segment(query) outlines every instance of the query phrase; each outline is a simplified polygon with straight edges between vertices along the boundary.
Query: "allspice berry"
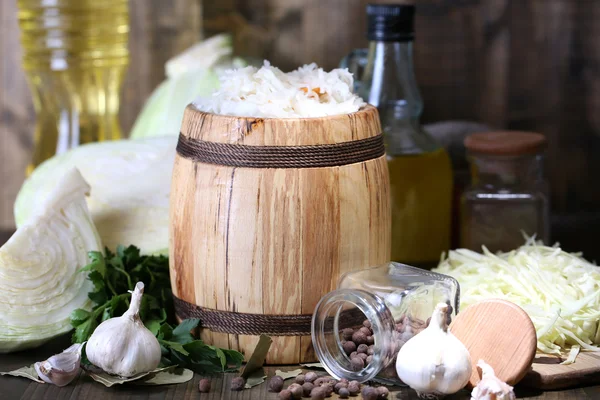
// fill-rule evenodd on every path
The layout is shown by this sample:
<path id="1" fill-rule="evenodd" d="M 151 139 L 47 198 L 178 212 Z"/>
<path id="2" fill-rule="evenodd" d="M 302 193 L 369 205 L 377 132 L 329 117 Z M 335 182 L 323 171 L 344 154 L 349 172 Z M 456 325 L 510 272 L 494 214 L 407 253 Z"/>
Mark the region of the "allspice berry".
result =
<path id="1" fill-rule="evenodd" d="M 301 385 L 305 383 L 305 375 L 301 374 L 295 377 L 295 383 L 299 383 L 297 384 Z"/>
<path id="2" fill-rule="evenodd" d="M 209 379 L 205 378 L 204 378 L 199 381 L 199 387 L 198 385 L 199 391 L 199 392 L 203 393 L 207 393 L 210 392 L 211 386 L 211 382 Z"/>
<path id="3" fill-rule="evenodd" d="M 361 332 L 367 336 L 371 336 L 372 334 L 372 333 L 371 329 L 370 329 L 366 327 L 362 327 L 361 329 L 360 327 L 360 332 Z"/>
<path id="4" fill-rule="evenodd" d="M 387 399 L 389 395 L 389 391 L 387 387 L 383 386 L 381 386 L 377 388 L 379 399 Z"/>
<path id="5" fill-rule="evenodd" d="M 278 398 L 281 400 L 292 400 L 292 393 L 288 390 L 286 389 L 281 391 L 280 390 Z"/>
<path id="6" fill-rule="evenodd" d="M 378 390 L 374 388 L 369 386 L 365 386 L 367 387 L 364 387 L 361 393 L 363 398 L 363 400 L 377 400 L 379 396 Z"/>
<path id="7" fill-rule="evenodd" d="M 350 362 L 351 370 L 356 372 L 360 371 L 365 367 L 363 359 L 359 357 L 354 357 L 356 358 L 351 359 L 351 364 Z"/>
<path id="8" fill-rule="evenodd" d="M 364 322 L 363 320 L 363 326 L 367 328 L 371 328 L 371 324 L 369 320 L 365 320 Z"/>
<path id="9" fill-rule="evenodd" d="M 345 399 L 349 398 L 350 394 L 349 390 L 346 388 L 341 388 L 338 393 L 340 399 Z"/>
<path id="10" fill-rule="evenodd" d="M 284 379 L 280 376 L 276 376 L 278 375 L 272 377 L 269 381 L 269 387 L 270 391 L 277 393 L 281 391 L 283 389 L 284 383 Z"/>
<path id="11" fill-rule="evenodd" d="M 346 345 L 353 342 L 355 345 L 366 344 L 366 339 L 367 335 L 366 334 L 360 331 L 358 331 L 353 334 L 352 338 L 352 342 L 347 342 Z M 347 352 L 348 355 L 352 352 Z M 356 350 L 356 348 L 353 350 L 352 351 Z"/>
<path id="12" fill-rule="evenodd" d="M 349 355 L 357 349 L 357 344 L 353 341 L 348 341 L 343 345 L 343 349 L 346 354 Z"/>
<path id="13" fill-rule="evenodd" d="M 342 330 L 342 338 L 347 341 L 351 340 L 354 332 L 355 331 L 351 328 L 346 328 Z"/>
<path id="14" fill-rule="evenodd" d="M 292 383 L 287 389 L 288 390 L 292 393 L 292 399 L 297 400 L 301 399 L 304 393 L 302 386 L 296 383 Z"/>
<path id="15" fill-rule="evenodd" d="M 373 359 L 373 357 L 374 356 L 370 355 L 366 358 L 365 362 L 367 365 L 371 363 Z"/>
<path id="16" fill-rule="evenodd" d="M 347 388 L 348 384 L 349 383 L 342 382 L 340 381 L 334 385 L 334 391 L 335 393 L 339 393 L 339 390 L 342 388 Z"/>
<path id="17" fill-rule="evenodd" d="M 374 338 L 371 334 L 371 336 L 367 336 L 366 341 L 367 339 L 367 345 L 373 345 L 374 343 Z"/>
<path id="18" fill-rule="evenodd" d="M 311 392 L 310 397 L 311 395 L 311 399 L 316 400 L 324 400 L 326 396 L 326 392 L 324 388 L 320 387 L 315 387 Z"/>
<path id="19" fill-rule="evenodd" d="M 237 378 L 233 378 L 231 382 L 231 390 L 234 391 L 240 391 L 244 389 L 245 383 L 245 379 L 241 377 L 235 377 Z"/>
<path id="20" fill-rule="evenodd" d="M 303 392 L 303 396 L 306 397 L 310 397 L 310 394 L 312 390 L 313 390 L 315 386 L 310 382 L 305 382 L 302 386 Z"/>
<path id="21" fill-rule="evenodd" d="M 325 391 L 326 397 L 330 397 L 331 395 L 334 391 L 334 385 L 330 383 L 327 383 L 322 386 L 322 387 Z"/>
<path id="22" fill-rule="evenodd" d="M 357 348 L 356 352 L 359 353 L 367 353 L 369 346 L 365 344 L 360 344 Z"/>
<path id="23" fill-rule="evenodd" d="M 348 389 L 350 396 L 357 396 L 360 391 L 360 385 L 357 383 L 359 382 L 352 381 L 354 382 L 350 382 L 347 389 Z"/>
<path id="24" fill-rule="evenodd" d="M 312 371 L 305 374 L 305 382 L 308 382 L 313 383 L 318 377 L 318 376 L 314 371 L 313 373 Z"/>
<path id="25" fill-rule="evenodd" d="M 374 353 L 374 345 L 370 345 L 368 348 L 367 353 L 367 355 L 373 355 Z"/>
<path id="26" fill-rule="evenodd" d="M 320 386 L 326 382 L 328 378 L 326 377 L 320 377 L 316 379 L 315 378 L 314 382 L 313 382 L 315 386 Z"/>

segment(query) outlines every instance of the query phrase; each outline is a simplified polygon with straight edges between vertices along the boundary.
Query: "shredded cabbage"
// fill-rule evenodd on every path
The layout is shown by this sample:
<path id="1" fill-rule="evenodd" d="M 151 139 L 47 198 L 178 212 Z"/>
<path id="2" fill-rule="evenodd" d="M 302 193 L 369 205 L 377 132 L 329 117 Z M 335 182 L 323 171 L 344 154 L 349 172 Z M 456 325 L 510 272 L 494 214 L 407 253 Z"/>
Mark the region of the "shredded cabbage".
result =
<path id="1" fill-rule="evenodd" d="M 53 182 L 53 188 L 43 200 L 38 202 L 30 217 L 0 249 L 0 353 L 20 350 L 37 346 L 50 339 L 72 329 L 69 317 L 72 311 L 78 308 L 91 309 L 91 303 L 87 295 L 94 287 L 84 274 L 77 273 L 78 268 L 87 264 L 89 251 L 102 251 L 101 242 L 86 205 L 85 196 L 91 189 L 76 169 L 70 169 Z"/>
<path id="2" fill-rule="evenodd" d="M 266 61 L 260 69 L 253 66 L 226 71 L 219 77 L 221 87 L 211 96 L 200 97 L 194 101 L 194 105 L 200 110 L 217 114 L 250 117 L 276 118 L 319 117 L 356 112 L 366 104 L 359 96 L 353 93 L 353 76 L 347 69 L 337 69 L 327 72 L 313 64 L 306 65 L 286 74 Z"/>
<path id="3" fill-rule="evenodd" d="M 177 136 L 167 136 L 144 139 L 111 141 L 82 145 L 63 154 L 55 156 L 38 166 L 20 189 L 14 207 L 15 218 L 17 226 L 23 225 L 30 217 L 36 205 L 50 194 L 57 181 L 65 172 L 74 167 L 78 168 L 83 176 L 94 189 L 87 201 L 93 220 L 101 237 L 104 246 L 115 249 L 117 245 L 136 245 L 145 254 L 168 253 L 168 224 L 170 186 Z"/>
<path id="4" fill-rule="evenodd" d="M 510 252 L 493 254 L 483 247 L 483 254 L 465 249 L 450 251 L 447 257 L 442 259 L 439 265 L 434 271 L 452 276 L 458 280 L 461 286 L 461 307 L 466 307 L 480 300 L 492 298 L 506 299 L 522 307 L 532 319 L 536 329 L 538 341 L 538 348 L 541 352 L 558 355 L 575 345 L 579 345 L 583 350 L 600 351 L 600 269 L 577 254 L 567 253 L 557 246 L 551 247 L 537 243 L 530 237 L 523 246 Z"/>

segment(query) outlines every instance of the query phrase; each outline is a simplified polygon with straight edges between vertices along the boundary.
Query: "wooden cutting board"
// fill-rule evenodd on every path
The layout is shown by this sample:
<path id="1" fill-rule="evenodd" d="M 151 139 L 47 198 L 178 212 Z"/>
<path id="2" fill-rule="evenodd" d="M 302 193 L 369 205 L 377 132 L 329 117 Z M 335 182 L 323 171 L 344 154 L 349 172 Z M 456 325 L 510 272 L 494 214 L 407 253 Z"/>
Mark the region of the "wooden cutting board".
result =
<path id="1" fill-rule="evenodd" d="M 559 365 L 563 360 L 556 357 L 541 354 L 537 354 L 532 364 L 532 368 L 521 382 L 524 385 L 545 390 L 558 389 L 593 383 L 597 384 L 600 380 L 600 352 L 581 352 L 578 356 L 575 363 L 570 365 Z"/>

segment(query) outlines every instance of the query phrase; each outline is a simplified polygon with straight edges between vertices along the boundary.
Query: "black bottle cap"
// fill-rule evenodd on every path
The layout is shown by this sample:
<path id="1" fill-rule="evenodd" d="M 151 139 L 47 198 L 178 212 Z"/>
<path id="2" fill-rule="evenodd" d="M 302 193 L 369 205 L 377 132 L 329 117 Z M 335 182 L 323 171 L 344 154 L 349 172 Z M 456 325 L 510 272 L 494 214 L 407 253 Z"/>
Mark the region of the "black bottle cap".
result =
<path id="1" fill-rule="evenodd" d="M 367 33 L 367 38 L 371 41 L 410 41 L 414 40 L 414 24 L 415 6 L 404 4 L 367 4 L 367 11 L 368 24 Z"/>

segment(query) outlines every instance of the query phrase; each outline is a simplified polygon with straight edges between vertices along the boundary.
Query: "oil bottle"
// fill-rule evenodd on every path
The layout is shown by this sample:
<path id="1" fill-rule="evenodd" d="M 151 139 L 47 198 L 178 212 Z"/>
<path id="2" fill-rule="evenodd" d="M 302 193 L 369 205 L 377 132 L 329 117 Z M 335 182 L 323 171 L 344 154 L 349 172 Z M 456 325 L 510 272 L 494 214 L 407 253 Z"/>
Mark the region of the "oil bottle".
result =
<path id="1" fill-rule="evenodd" d="M 369 47 L 367 61 L 358 91 L 364 100 L 378 108 L 386 141 L 392 200 L 392 260 L 428 268 L 435 265 L 443 252 L 450 248 L 452 188 L 453 184 L 451 161 L 446 151 L 426 132 L 421 128 L 420 119 L 423 109 L 423 103 L 414 74 L 412 57 L 414 34 L 414 5 L 382 5 L 367 5 Z"/>
<path id="2" fill-rule="evenodd" d="M 129 59 L 128 50 L 129 17 L 128 0 L 18 0 L 18 16 L 23 52 L 23 64 L 32 94 L 36 115 L 36 125 L 34 137 L 34 153 L 28 169 L 28 174 L 44 160 L 81 144 L 98 141 L 119 139 L 121 134 L 118 118 L 120 88 Z"/>

